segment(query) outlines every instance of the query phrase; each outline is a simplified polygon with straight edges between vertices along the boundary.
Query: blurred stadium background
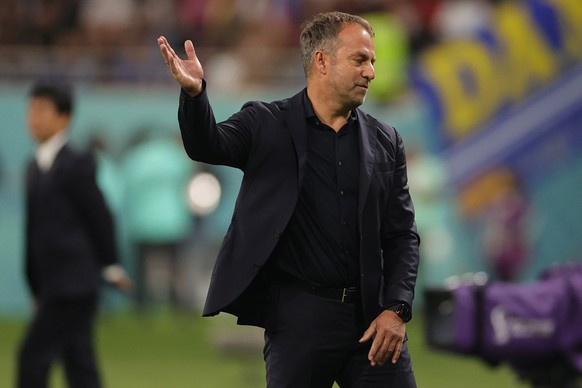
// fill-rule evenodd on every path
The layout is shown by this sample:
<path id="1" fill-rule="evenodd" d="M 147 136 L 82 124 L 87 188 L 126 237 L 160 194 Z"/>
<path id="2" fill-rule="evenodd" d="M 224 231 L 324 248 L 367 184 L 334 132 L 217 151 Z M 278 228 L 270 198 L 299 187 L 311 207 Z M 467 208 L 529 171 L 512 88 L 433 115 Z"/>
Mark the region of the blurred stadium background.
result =
<path id="1" fill-rule="evenodd" d="M 132 299 L 105 289 L 99 339 L 104 374 L 109 387 L 205 387 L 262 386 L 262 362 L 255 332 L 236 327 L 226 316 L 204 321 L 198 318 L 214 256 L 227 225 L 242 174 L 238 171 L 179 160 L 187 164 L 179 172 L 156 161 L 156 146 L 137 163 L 135 153 L 146 135 L 156 140 L 176 137 L 178 90 L 169 76 L 156 44 L 156 36 L 165 35 L 176 48 L 191 38 L 203 63 L 216 116 L 223 120 L 250 99 L 274 100 L 297 92 L 304 84 L 297 46 L 300 23 L 318 11 L 339 10 L 359 14 L 369 19 L 376 31 L 377 75 L 364 109 L 399 128 L 407 148 L 410 184 L 423 243 L 415 319 L 411 325 L 411 345 L 420 387 L 434 388 L 495 387 L 522 387 L 508 368 L 491 368 L 478 361 L 428 350 L 423 337 L 423 290 L 464 281 L 463 274 L 486 273 L 489 279 L 528 283 L 549 266 L 582 259 L 582 205 L 579 197 L 582 184 L 582 2 L 578 0 L 140 0 L 3 0 L 0 9 L 0 366 L 0 387 L 11 385 L 14 350 L 31 307 L 22 274 L 23 188 L 24 163 L 33 150 L 25 125 L 28 87 L 39 78 L 62 79 L 75 84 L 77 107 L 70 138 L 79 145 L 94 147 L 100 156 L 100 181 L 117 219 L 122 257 L 131 274 L 136 268 L 135 234 L 143 233 L 156 240 L 155 228 L 131 216 L 156 210 L 165 215 L 160 186 L 179 192 L 189 221 L 175 221 L 187 229 L 180 250 L 180 276 L 175 279 L 183 308 L 178 314 L 168 306 L 167 272 L 162 263 L 152 268 L 154 304 L 146 314 L 135 315 Z M 209 179 L 191 180 L 203 172 L 217 177 L 219 188 Z"/>

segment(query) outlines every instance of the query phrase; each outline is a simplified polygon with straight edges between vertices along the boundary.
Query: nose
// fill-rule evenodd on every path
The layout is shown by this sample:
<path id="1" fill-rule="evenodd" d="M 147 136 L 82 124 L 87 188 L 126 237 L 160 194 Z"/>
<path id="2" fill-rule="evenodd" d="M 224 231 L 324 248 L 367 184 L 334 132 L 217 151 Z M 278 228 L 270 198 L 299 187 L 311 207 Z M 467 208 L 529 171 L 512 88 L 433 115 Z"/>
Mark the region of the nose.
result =
<path id="1" fill-rule="evenodd" d="M 366 78 L 368 81 L 372 81 L 375 77 L 375 72 L 374 65 L 371 63 L 368 64 L 368 65 L 364 67 L 362 74 L 362 77 Z"/>

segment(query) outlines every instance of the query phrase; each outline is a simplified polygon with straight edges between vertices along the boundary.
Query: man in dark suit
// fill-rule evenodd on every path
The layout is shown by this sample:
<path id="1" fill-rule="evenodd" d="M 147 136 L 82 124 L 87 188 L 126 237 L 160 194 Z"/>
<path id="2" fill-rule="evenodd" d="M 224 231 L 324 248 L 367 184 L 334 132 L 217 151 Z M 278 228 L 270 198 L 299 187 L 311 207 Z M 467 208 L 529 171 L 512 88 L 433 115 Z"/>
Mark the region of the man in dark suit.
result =
<path id="1" fill-rule="evenodd" d="M 385 387 L 404 388 L 416 386 L 405 338 L 405 324 L 410 318 L 417 273 L 419 237 L 416 231 L 413 207 L 407 184 L 406 164 L 402 140 L 396 130 L 360 110 L 375 74 L 373 32 L 367 20 L 337 11 L 319 15 L 303 26 L 300 39 L 301 55 L 307 81 L 307 88 L 291 98 L 270 103 L 250 102 L 227 120 L 217 124 L 208 101 L 202 67 L 190 40 L 185 43 L 187 59 L 182 61 L 162 36 L 157 41 L 172 75 L 182 88 L 178 115 L 185 148 L 191 159 L 240 168 L 244 175 L 233 216 L 215 266 L 204 310 L 205 316 L 226 312 L 236 315 L 239 323 L 265 327 L 265 355 L 268 387 L 331 387 L 335 381 L 342 387 Z"/>
<path id="2" fill-rule="evenodd" d="M 98 302 L 98 290 L 103 278 L 121 289 L 127 289 L 131 284 L 124 271 L 117 263 L 117 250 L 114 235 L 114 222 L 96 182 L 96 164 L 92 154 L 79 152 L 67 145 L 67 130 L 70 123 L 73 105 L 72 95 L 66 87 L 39 83 L 32 88 L 27 115 L 28 124 L 31 136 L 38 144 L 35 156 L 28 164 L 26 186 L 26 278 L 35 302 L 35 312 L 19 351 L 17 386 L 21 388 L 46 388 L 49 369 L 54 359 L 62 359 L 69 387 L 88 388 L 101 387 L 93 346 L 93 328 Z"/>

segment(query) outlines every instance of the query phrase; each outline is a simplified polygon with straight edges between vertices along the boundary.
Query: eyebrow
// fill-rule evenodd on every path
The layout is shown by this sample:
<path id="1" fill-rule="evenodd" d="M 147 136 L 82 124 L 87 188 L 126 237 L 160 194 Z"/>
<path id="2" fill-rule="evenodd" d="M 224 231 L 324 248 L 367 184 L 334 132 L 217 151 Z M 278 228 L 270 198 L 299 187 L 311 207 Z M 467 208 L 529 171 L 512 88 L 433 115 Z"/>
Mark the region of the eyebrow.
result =
<path id="1" fill-rule="evenodd" d="M 352 55 L 353 58 L 360 58 L 366 60 L 370 59 L 373 65 L 376 61 L 376 57 L 371 57 L 370 55 L 363 52 L 357 52 Z"/>

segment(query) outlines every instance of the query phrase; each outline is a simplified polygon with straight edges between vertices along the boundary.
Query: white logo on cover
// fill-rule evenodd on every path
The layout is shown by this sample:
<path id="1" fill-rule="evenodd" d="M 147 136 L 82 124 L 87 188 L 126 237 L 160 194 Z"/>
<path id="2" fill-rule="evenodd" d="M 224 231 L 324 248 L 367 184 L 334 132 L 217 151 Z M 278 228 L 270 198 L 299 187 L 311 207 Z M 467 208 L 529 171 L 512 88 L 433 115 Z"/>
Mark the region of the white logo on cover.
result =
<path id="1" fill-rule="evenodd" d="M 536 337 L 539 338 L 546 338 L 551 336 L 556 332 L 555 324 L 551 318 L 527 318 L 512 316 L 507 313 L 502 306 L 498 305 L 491 312 L 490 318 L 494 333 L 494 341 L 496 345 L 504 345 L 513 339 L 523 339 Z"/>

